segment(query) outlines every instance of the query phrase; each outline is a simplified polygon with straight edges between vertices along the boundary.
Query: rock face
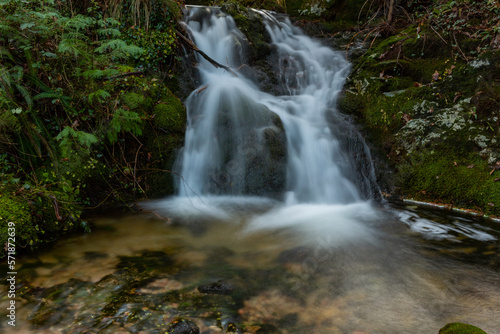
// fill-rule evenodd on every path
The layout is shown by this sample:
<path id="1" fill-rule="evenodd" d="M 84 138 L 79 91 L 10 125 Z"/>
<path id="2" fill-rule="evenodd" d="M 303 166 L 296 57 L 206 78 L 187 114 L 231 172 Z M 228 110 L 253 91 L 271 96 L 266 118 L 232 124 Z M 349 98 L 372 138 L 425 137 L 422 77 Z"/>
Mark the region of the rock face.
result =
<path id="1" fill-rule="evenodd" d="M 500 97 L 500 88 L 496 80 L 500 79 L 499 56 L 498 52 L 486 52 L 476 59 L 468 63 L 458 58 L 453 59 L 439 49 L 439 39 L 424 45 L 405 31 L 381 41 L 371 49 L 353 59 L 355 67 L 349 78 L 340 107 L 344 112 L 355 115 L 358 122 L 362 123 L 368 139 L 381 162 L 378 166 L 379 179 L 385 192 L 411 197 L 421 200 L 444 202 L 454 205 L 478 210 L 490 214 L 498 214 L 500 205 L 500 183 L 496 181 L 499 177 L 500 151 L 498 132 L 500 125 L 500 107 L 497 102 Z M 388 165 L 396 175 L 393 179 L 383 178 Z M 423 55 L 416 58 L 414 51 L 419 44 Z"/>

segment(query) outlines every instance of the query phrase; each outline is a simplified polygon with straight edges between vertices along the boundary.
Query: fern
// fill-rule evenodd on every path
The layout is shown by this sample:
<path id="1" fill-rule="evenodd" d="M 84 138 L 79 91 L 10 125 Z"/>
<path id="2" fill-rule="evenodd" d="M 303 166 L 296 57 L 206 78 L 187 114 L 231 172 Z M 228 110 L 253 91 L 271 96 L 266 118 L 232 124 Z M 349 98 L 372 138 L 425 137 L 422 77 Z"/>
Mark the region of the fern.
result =
<path id="1" fill-rule="evenodd" d="M 115 111 L 113 118 L 109 124 L 109 128 L 107 134 L 107 138 L 111 143 L 115 143 L 117 139 L 118 134 L 122 132 L 130 132 L 135 135 L 142 135 L 142 120 L 136 112 L 125 110 L 120 108 Z"/>
<path id="2" fill-rule="evenodd" d="M 96 91 L 89 94 L 89 102 L 91 103 L 95 100 L 97 100 L 97 102 L 102 103 L 106 101 L 107 98 L 108 100 L 111 96 L 107 91 L 100 89 Z"/>
<path id="3" fill-rule="evenodd" d="M 78 151 L 80 148 L 84 148 L 87 154 L 92 144 L 99 142 L 98 138 L 93 134 L 81 131 L 77 131 L 67 125 L 56 137 L 55 139 L 61 142 L 59 143 L 62 155 L 65 157 L 70 157 L 72 153 L 76 150 Z"/>
<path id="4" fill-rule="evenodd" d="M 19 91 L 25 100 L 28 106 L 28 111 L 31 111 L 33 106 L 33 101 L 30 94 L 29 93 L 26 88 L 20 85 L 16 84 L 15 85 L 16 89 Z"/>
<path id="5" fill-rule="evenodd" d="M 19 133 L 21 130 L 21 125 L 19 121 L 15 115 L 11 112 L 6 110 L 0 113 L 0 135 L 2 135 L 8 132 Z"/>
<path id="6" fill-rule="evenodd" d="M 95 20 L 89 17 L 81 15 L 76 15 L 75 17 L 69 18 L 65 17 L 58 20 L 59 25 L 64 29 L 67 30 L 72 30 L 78 32 L 81 30 L 85 30 L 91 27 L 95 22 Z"/>
<path id="7" fill-rule="evenodd" d="M 86 49 L 87 44 L 82 41 L 83 40 L 77 39 L 64 38 L 60 43 L 58 49 L 59 52 L 72 54 L 76 57 L 82 54 L 86 54 L 85 47 Z"/>
<path id="8" fill-rule="evenodd" d="M 132 56 L 136 56 L 142 54 L 143 49 L 133 45 L 128 45 L 125 41 L 117 39 L 113 39 L 103 43 L 100 47 L 96 48 L 95 51 L 99 53 L 111 52 L 113 57 L 122 58 L 126 58 Z"/>
<path id="9" fill-rule="evenodd" d="M 114 28 L 102 28 L 104 29 L 99 29 L 98 28 L 97 33 L 102 36 L 119 37 L 121 36 L 121 34 L 119 30 Z"/>
<path id="10" fill-rule="evenodd" d="M 117 20 L 113 18 L 104 18 L 106 19 L 101 19 L 97 22 L 100 27 L 103 28 L 110 26 L 118 27 L 120 26 L 120 22 Z"/>

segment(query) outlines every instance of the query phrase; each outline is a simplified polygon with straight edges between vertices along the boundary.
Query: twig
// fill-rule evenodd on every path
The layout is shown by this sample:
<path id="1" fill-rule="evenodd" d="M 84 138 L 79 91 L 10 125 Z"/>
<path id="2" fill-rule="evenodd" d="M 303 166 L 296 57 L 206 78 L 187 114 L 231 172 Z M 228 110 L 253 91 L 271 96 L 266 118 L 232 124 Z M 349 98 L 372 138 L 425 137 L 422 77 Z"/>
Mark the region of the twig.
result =
<path id="1" fill-rule="evenodd" d="M 430 25 L 431 29 L 437 34 L 446 45 L 448 45 L 448 44 L 444 39 L 432 26 L 433 25 Z"/>
<path id="2" fill-rule="evenodd" d="M 49 196 L 53 201 L 54 208 L 56 217 L 58 221 L 61 221 L 63 218 L 60 213 L 59 208 L 59 206 L 56 198 L 55 195 L 51 194 Z"/>
<path id="3" fill-rule="evenodd" d="M 463 52 L 460 47 L 456 38 L 455 33 L 453 33 L 453 36 L 458 49 L 459 49 L 460 52 L 468 64 L 468 62 L 469 62 L 467 57 Z"/>
<path id="4" fill-rule="evenodd" d="M 229 72 L 235 77 L 237 77 L 237 76 L 233 71 L 232 69 L 227 66 L 221 64 L 216 61 L 210 57 L 196 46 L 193 41 L 192 41 L 186 37 L 180 32 L 176 29 L 176 33 L 190 48 L 198 53 L 215 67 L 218 68 L 222 68 Z"/>
<path id="5" fill-rule="evenodd" d="M 143 145 L 141 142 L 139 147 L 140 148 L 138 148 L 135 156 L 134 167 L 133 175 L 134 183 L 140 188 L 144 195 L 145 193 L 144 191 L 137 180 L 136 176 L 137 166 L 138 155 L 140 150 Z"/>

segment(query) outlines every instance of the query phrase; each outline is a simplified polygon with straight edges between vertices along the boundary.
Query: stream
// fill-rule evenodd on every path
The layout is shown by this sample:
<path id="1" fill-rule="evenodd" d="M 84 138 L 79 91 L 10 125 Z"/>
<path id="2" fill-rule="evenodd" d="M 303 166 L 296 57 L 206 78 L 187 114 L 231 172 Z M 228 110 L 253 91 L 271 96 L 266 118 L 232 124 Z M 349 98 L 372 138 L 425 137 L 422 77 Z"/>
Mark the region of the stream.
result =
<path id="1" fill-rule="evenodd" d="M 231 73 L 197 57 L 200 86 L 185 100 L 188 116 L 185 144 L 176 161 L 178 193 L 174 197 L 138 203 L 145 211 L 138 213 L 108 212 L 87 217 L 93 233 L 62 238 L 49 247 L 17 259 L 16 328 L 0 323 L 2 333 L 190 333 L 187 328 L 199 328 L 199 333 L 436 333 L 448 322 L 472 323 L 490 334 L 500 334 L 500 224 L 495 221 L 398 202 L 383 202 L 377 185 L 369 150 L 348 117 L 336 111 L 336 101 L 351 67 L 343 55 L 306 36 L 287 19 L 261 10 L 251 14 L 261 17 L 270 40 L 276 84 L 272 93 L 262 90 L 253 79 L 251 69 Z M 186 29 L 197 46 L 218 62 L 239 70 L 246 63 L 246 41 L 233 19 L 216 8 L 191 7 L 186 15 Z M 5 320 L 9 300 L 1 299 L 0 314 Z M 8 286 L 1 286 L 3 296 Z"/>

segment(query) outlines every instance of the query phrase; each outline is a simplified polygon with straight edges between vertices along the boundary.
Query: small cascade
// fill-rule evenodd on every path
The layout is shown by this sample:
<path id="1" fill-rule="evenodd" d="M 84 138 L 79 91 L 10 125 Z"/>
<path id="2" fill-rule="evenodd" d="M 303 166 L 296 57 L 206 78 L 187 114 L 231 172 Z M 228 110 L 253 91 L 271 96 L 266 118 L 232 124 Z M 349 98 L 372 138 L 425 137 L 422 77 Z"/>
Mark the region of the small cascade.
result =
<path id="1" fill-rule="evenodd" d="M 336 101 L 351 67 L 343 55 L 306 36 L 285 17 L 277 18 L 265 11 L 255 11 L 261 15 L 278 60 L 273 66 L 283 95 L 275 96 L 261 91 L 249 80 L 240 73 L 236 76 L 213 66 L 204 59 L 199 59 L 200 87 L 191 93 L 186 102 L 188 113 L 188 126 L 184 148 L 178 162 L 179 172 L 184 178 L 179 185 L 179 196 L 206 195 L 252 195 L 280 197 L 290 204 L 301 203 L 344 204 L 360 202 L 371 198 L 376 185 L 368 151 L 361 137 L 347 119 L 336 111 Z M 236 69 L 245 63 L 244 52 L 245 38 L 235 25 L 233 19 L 216 8 L 198 7 L 190 8 L 186 23 L 191 36 L 200 49 L 217 61 Z"/>

